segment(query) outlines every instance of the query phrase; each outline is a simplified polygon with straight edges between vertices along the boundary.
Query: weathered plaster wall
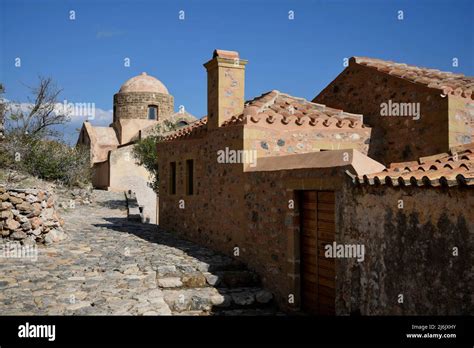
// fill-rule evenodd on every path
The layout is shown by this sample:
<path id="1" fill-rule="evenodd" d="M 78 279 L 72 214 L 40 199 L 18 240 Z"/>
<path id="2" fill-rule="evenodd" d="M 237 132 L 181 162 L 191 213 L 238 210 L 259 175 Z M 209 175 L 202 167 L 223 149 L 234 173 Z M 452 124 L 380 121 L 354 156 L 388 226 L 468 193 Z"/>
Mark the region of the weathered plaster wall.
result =
<path id="1" fill-rule="evenodd" d="M 152 128 L 160 123 L 157 121 L 145 119 L 120 119 L 112 125 L 116 131 L 117 137 L 121 145 L 134 141 L 138 140 L 140 131 L 149 127 Z"/>
<path id="2" fill-rule="evenodd" d="M 133 145 L 128 145 L 112 150 L 109 155 L 110 175 L 109 190 L 116 191 L 126 191 L 131 190 L 136 193 L 137 200 L 139 204 L 144 206 L 143 214 L 146 220 L 151 223 L 156 223 L 156 194 L 151 187 L 147 186 L 150 179 L 150 174 L 145 167 L 136 164 L 132 151 L 133 149 Z"/>
<path id="3" fill-rule="evenodd" d="M 245 92 L 245 68 L 247 61 L 236 58 L 235 60 L 221 57 L 215 57 L 204 65 L 208 73 L 208 125 L 210 129 L 214 129 L 221 125 L 226 120 L 235 115 L 239 115 L 244 110 Z"/>
<path id="4" fill-rule="evenodd" d="M 92 167 L 92 185 L 97 188 L 106 189 L 109 187 L 109 161 L 107 161 L 103 162 L 95 163 Z"/>
<path id="5" fill-rule="evenodd" d="M 472 270 L 474 254 L 474 211 L 470 207 L 474 206 L 474 197 L 472 189 L 399 188 L 387 187 L 354 187 L 348 184 L 343 192 L 343 204 L 339 204 L 339 229 L 338 242 L 353 244 L 364 244 L 366 249 L 365 261 L 359 263 L 353 259 L 340 259 L 337 265 L 337 287 L 336 308 L 338 314 L 359 313 L 365 315 L 446 315 L 474 314 L 472 298 L 474 281 Z M 459 256 L 453 256 L 453 247 L 458 247 Z M 398 294 L 403 294 L 403 304 L 398 303 Z M 399 200 L 403 200 L 403 209 L 399 209 Z"/>
<path id="6" fill-rule="evenodd" d="M 442 97 L 439 90 L 426 87 L 420 84 L 412 83 L 406 80 L 383 73 L 371 68 L 355 64 L 351 64 L 312 101 L 353 113 L 359 113 L 364 115 L 364 123 L 373 128 L 368 153 L 370 157 L 386 165 L 392 162 L 398 162 L 414 160 L 420 157 L 448 151 L 449 147 L 448 122 L 448 97 Z M 389 101 L 403 103 L 420 103 L 420 110 L 421 116 L 419 120 L 415 120 L 410 117 L 392 116 L 381 116 L 381 104 Z"/>
<path id="7" fill-rule="evenodd" d="M 466 144 L 470 143 L 474 141 L 474 102 L 470 99 L 449 95 L 448 104 L 449 102 L 449 142 L 451 146 Z"/>

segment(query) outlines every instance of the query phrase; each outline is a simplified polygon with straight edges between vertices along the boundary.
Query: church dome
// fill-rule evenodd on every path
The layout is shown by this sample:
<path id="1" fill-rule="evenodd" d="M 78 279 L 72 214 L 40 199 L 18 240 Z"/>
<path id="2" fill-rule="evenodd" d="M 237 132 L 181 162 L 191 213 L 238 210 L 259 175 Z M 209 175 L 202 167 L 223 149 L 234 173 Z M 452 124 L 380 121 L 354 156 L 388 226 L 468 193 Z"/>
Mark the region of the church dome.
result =
<path id="1" fill-rule="evenodd" d="M 169 93 L 165 85 L 160 81 L 154 77 L 150 76 L 144 72 L 128 80 L 120 87 L 119 93 L 136 92 L 149 92 L 154 93 L 169 94 Z"/>

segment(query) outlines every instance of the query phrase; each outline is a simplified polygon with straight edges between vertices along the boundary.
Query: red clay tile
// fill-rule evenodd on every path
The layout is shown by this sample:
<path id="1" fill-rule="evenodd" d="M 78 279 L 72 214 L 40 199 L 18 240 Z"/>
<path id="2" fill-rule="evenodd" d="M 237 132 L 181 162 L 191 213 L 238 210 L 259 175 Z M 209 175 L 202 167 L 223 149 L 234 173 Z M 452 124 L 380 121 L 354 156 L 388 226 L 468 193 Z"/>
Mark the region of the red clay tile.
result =
<path id="1" fill-rule="evenodd" d="M 472 92 L 474 88 L 474 77 L 466 76 L 462 74 L 457 74 L 449 72 L 444 72 L 434 69 L 419 67 L 387 61 L 379 59 L 363 57 L 352 57 L 349 64 L 357 64 L 366 66 L 391 75 L 397 76 L 415 83 L 423 84 L 430 88 L 440 89 L 445 94 L 451 94 L 473 99 L 474 95 Z"/>
<path id="2" fill-rule="evenodd" d="M 441 186 L 474 185 L 474 143 L 458 146 L 451 148 L 451 154 L 445 153 L 420 158 L 419 161 L 415 161 L 390 164 L 388 168 L 381 172 L 363 176 L 364 177 L 356 177 L 355 181 L 361 184 L 377 185 L 390 185 L 394 186 L 403 185 L 407 186 L 411 185 L 422 186 Z"/>

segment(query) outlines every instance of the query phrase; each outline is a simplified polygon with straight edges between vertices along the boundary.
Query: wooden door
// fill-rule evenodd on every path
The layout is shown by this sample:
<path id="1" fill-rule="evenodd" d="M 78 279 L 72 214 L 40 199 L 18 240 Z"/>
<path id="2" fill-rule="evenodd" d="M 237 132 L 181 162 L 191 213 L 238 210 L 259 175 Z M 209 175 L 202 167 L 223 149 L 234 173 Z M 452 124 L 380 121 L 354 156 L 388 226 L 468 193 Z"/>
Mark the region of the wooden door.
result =
<path id="1" fill-rule="evenodd" d="M 335 196 L 333 191 L 301 191 L 301 233 L 300 244 L 301 250 L 300 254 L 301 262 L 301 304 L 304 311 L 315 314 L 328 315 L 334 315 L 335 299 L 335 266 L 334 259 L 325 257 L 324 252 L 324 246 L 327 244 L 332 244 L 335 239 Z"/>

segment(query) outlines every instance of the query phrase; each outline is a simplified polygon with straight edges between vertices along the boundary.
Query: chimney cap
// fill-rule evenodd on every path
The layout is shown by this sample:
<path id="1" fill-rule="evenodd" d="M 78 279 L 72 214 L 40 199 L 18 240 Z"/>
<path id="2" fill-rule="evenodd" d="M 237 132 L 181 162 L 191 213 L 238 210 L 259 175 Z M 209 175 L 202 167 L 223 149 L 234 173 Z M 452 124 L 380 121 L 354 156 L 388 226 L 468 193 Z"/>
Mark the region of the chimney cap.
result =
<path id="1" fill-rule="evenodd" d="M 239 58 L 239 53 L 236 51 L 231 51 L 225 50 L 215 49 L 213 53 L 213 58 L 219 57 L 222 58 L 232 59 Z"/>

